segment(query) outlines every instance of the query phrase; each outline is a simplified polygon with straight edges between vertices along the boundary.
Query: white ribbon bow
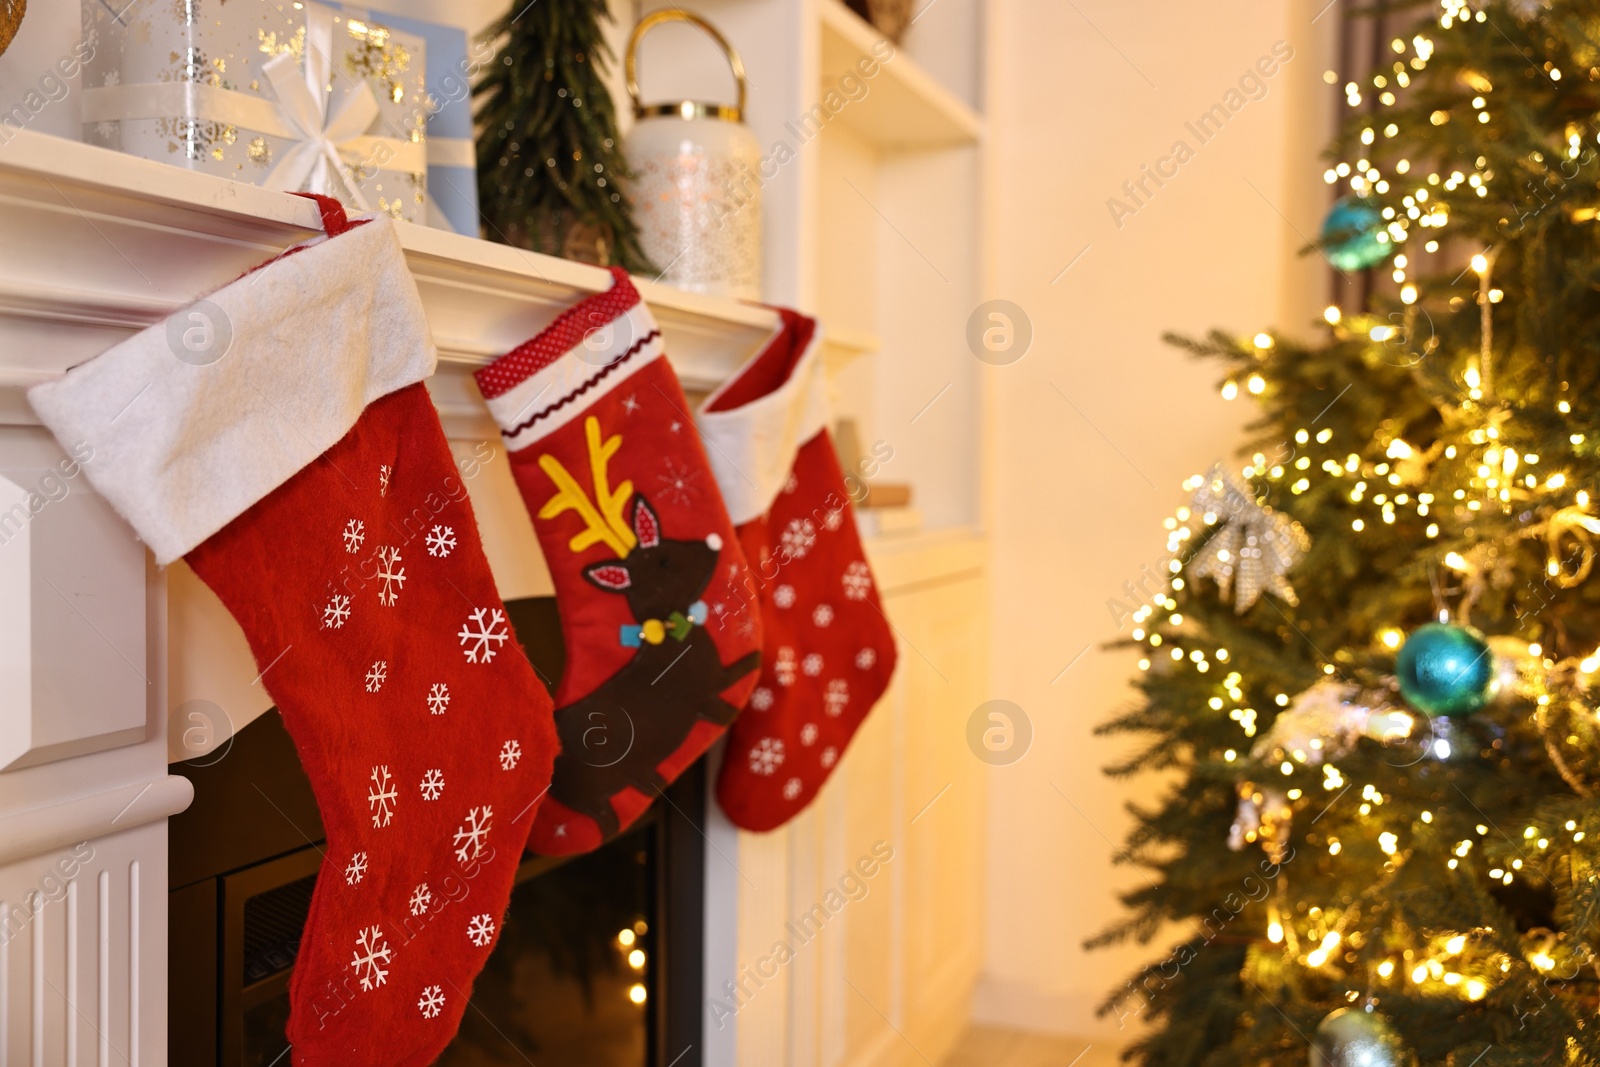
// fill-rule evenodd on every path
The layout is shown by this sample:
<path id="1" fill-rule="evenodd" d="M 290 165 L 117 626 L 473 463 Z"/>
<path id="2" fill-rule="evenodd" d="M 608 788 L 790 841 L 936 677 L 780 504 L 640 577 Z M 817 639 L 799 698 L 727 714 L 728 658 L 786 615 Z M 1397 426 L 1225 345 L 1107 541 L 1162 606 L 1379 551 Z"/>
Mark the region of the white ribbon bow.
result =
<path id="1" fill-rule="evenodd" d="M 364 136 L 379 114 L 378 101 L 367 82 L 356 80 L 354 89 L 330 113 L 329 104 L 329 82 L 332 72 L 333 18 L 331 10 L 308 4 L 303 66 L 297 63 L 292 53 L 282 53 L 263 64 L 263 69 L 276 95 L 278 111 L 297 141 L 279 160 L 262 183 L 265 187 L 290 191 L 305 190 L 332 195 L 336 184 L 342 184 L 360 210 L 370 209 L 357 183 L 342 164 L 341 152 L 359 157 L 360 148 L 372 143 Z"/>
<path id="2" fill-rule="evenodd" d="M 272 189 L 339 195 L 341 188 L 360 210 L 371 210 L 358 185 L 379 168 L 422 177 L 431 163 L 469 167 L 473 161 L 471 139 L 424 141 L 419 137 L 388 137 L 365 134 L 381 113 L 378 96 L 364 79 L 350 78 L 353 88 L 330 110 L 335 25 L 332 10 L 310 2 L 302 8 L 306 17 L 303 68 L 292 53 L 278 54 L 261 65 L 274 98 L 194 81 L 88 87 L 82 90 L 82 119 L 86 124 L 152 119 L 223 123 L 291 142 L 259 184 Z"/>

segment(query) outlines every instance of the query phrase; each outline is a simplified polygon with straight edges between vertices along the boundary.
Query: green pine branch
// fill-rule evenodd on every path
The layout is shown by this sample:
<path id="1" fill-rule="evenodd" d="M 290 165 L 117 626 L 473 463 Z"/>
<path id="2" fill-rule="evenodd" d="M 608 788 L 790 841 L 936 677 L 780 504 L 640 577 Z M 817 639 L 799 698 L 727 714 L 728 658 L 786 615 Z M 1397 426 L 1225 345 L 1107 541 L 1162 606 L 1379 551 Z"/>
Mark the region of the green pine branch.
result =
<path id="1" fill-rule="evenodd" d="M 630 176 L 620 146 L 615 107 L 603 80 L 604 70 L 616 60 L 604 38 L 601 23 L 610 18 L 606 0 L 541 0 L 531 4 L 516 4 L 485 36 L 501 43 L 496 60 L 486 68 L 474 89 L 477 104 L 479 203 L 491 238 L 552 255 L 570 255 L 575 244 L 603 242 L 610 262 L 639 273 L 653 269 L 641 248 L 624 185 Z"/>

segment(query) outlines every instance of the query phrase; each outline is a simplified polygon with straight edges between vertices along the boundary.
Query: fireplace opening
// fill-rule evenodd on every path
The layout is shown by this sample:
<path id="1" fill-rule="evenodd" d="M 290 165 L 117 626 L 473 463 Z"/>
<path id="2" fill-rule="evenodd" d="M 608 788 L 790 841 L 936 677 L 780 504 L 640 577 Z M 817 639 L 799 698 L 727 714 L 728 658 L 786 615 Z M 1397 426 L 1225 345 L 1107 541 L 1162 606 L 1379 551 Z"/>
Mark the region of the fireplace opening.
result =
<path id="1" fill-rule="evenodd" d="M 499 941 L 477 981 L 459 1033 L 437 1062 L 443 1067 L 472 1067 L 533 1062 L 550 1067 L 692 1067 L 700 1062 L 705 775 L 697 764 L 627 833 L 592 854 L 562 859 L 526 857 L 520 866 Z M 288 985 L 321 859 L 323 828 L 306 778 L 279 716 L 273 711 L 240 730 L 225 749 L 172 767 L 195 785 L 195 802 L 170 823 L 169 1043 L 171 1062 L 222 1067 L 287 1067 Z M 538 598 L 507 603 L 508 614 L 538 673 L 553 690 L 564 660 L 554 600 Z"/>

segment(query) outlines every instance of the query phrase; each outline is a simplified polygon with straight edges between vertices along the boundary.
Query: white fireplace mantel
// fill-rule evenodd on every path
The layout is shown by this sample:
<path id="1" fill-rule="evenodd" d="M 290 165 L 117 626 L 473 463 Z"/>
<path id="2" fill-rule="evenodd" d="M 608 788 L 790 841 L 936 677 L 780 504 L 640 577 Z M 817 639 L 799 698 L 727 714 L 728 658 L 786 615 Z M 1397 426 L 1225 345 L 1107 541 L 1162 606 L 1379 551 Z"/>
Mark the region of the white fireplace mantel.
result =
<path id="1" fill-rule="evenodd" d="M 33 422 L 16 388 L 79 363 L 321 228 L 311 201 L 58 138 L 5 127 L 0 130 L 0 252 L 0 365 L 5 372 L 4 420 Z M 459 377 L 531 336 L 578 298 L 611 285 L 605 270 L 402 221 L 396 225 L 428 311 L 446 377 Z M 725 379 L 777 324 L 770 309 L 697 295 L 641 279 L 637 286 L 661 324 L 675 368 L 687 389 L 707 388 Z M 483 436 L 496 437 L 476 395 L 454 390 L 445 395 L 447 418 L 479 418 Z"/>
<path id="2" fill-rule="evenodd" d="M 67 457 L 25 402 L 26 387 L 60 374 L 321 228 L 310 201 L 57 138 L 0 126 L 0 1063 L 67 1062 L 69 1050 L 107 1052 L 98 1062 L 163 1063 L 166 1058 L 166 823 L 193 798 L 187 779 L 167 775 L 167 762 L 212 749 L 268 705 L 241 634 L 221 606 L 182 564 L 158 571 L 128 528 L 79 475 L 61 477 L 57 465 Z M 611 285 L 604 270 L 402 222 L 396 225 L 442 357 L 430 386 L 454 449 L 483 457 L 481 474 L 467 480 L 497 583 L 506 598 L 549 592 L 548 578 L 471 370 L 533 335 L 578 298 Z M 671 361 L 691 392 L 713 387 L 758 349 L 777 321 L 765 308 L 689 294 L 645 281 L 638 287 L 660 322 Z M 20 525 L 4 517 L 17 502 L 30 514 Z"/>

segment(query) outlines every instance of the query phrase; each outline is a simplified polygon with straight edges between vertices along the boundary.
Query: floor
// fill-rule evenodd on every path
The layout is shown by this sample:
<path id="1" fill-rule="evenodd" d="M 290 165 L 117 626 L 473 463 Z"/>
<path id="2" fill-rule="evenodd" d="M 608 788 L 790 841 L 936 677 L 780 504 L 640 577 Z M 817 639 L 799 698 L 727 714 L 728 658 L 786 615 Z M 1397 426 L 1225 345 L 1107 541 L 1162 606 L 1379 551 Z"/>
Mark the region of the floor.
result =
<path id="1" fill-rule="evenodd" d="M 1109 1047 L 1101 1048 L 1081 1040 L 1041 1034 L 973 1026 L 941 1067 L 1119 1067 L 1116 1050 Z"/>

